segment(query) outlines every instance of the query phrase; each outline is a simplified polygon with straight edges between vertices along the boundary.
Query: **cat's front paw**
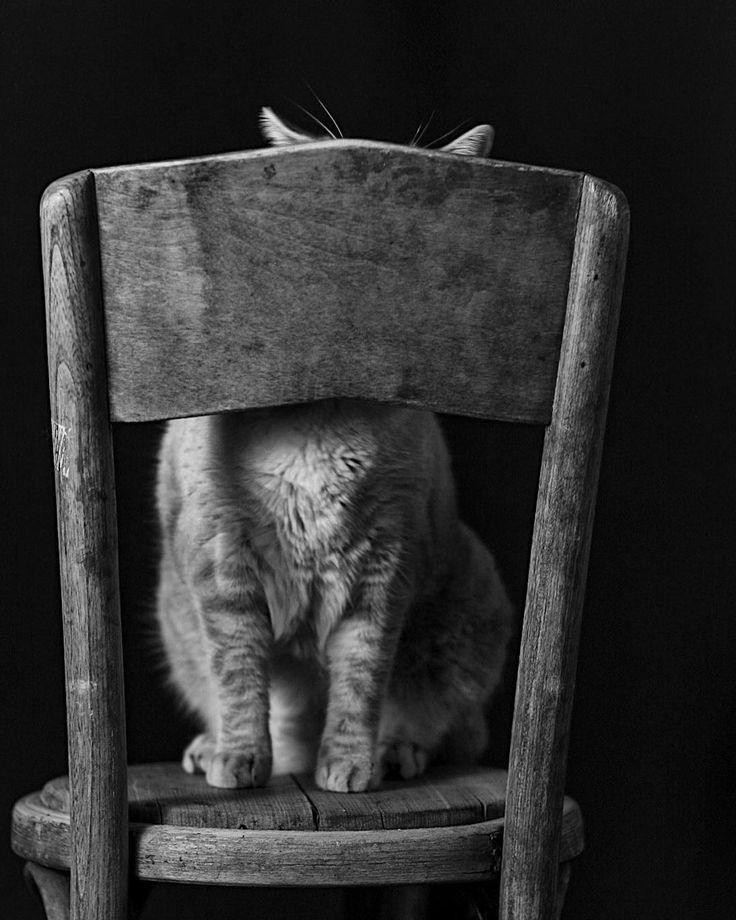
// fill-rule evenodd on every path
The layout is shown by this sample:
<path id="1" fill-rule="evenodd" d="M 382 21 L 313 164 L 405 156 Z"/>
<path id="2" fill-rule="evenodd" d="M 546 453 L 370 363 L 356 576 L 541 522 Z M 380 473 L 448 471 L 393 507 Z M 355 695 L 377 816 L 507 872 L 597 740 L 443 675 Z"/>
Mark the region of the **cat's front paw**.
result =
<path id="1" fill-rule="evenodd" d="M 220 788 L 251 788 L 265 785 L 271 774 L 272 760 L 270 751 L 261 751 L 255 750 L 237 751 L 221 750 L 214 753 L 206 771 L 206 780 L 209 785 Z"/>
<path id="2" fill-rule="evenodd" d="M 315 777 L 316 784 L 321 788 L 328 791 L 343 792 L 361 792 L 373 787 L 373 757 L 363 752 L 337 751 L 323 748 L 319 755 Z"/>

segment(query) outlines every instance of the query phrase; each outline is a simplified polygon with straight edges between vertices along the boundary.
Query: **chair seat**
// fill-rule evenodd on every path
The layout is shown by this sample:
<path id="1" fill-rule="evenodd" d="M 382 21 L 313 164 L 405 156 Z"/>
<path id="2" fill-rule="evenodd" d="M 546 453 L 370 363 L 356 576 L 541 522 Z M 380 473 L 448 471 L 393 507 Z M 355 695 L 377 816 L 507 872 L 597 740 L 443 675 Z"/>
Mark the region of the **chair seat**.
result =
<path id="1" fill-rule="evenodd" d="M 185 774 L 179 764 L 161 763 L 128 767 L 131 866 L 138 877 L 148 880 L 270 886 L 388 884 L 491 880 L 499 876 L 507 773 L 480 767 L 441 767 L 416 780 L 390 780 L 377 791 L 351 795 L 325 792 L 317 788 L 310 776 L 274 776 L 265 788 L 253 790 L 225 790 L 208 787 L 203 777 Z M 12 847 L 20 856 L 62 870 L 70 867 L 68 777 L 60 777 L 16 803 L 13 814 Z M 560 858 L 562 862 L 577 856 L 583 849 L 582 815 L 575 801 L 565 799 Z"/>

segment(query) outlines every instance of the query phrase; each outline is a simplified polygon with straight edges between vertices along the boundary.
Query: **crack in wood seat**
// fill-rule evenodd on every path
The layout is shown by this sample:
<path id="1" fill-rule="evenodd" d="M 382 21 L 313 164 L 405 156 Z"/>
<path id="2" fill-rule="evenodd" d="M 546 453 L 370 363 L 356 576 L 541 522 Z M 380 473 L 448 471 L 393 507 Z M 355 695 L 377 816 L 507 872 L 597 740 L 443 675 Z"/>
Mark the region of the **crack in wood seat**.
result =
<path id="1" fill-rule="evenodd" d="M 507 772 L 478 767 L 437 767 L 420 780 L 387 780 L 379 790 L 353 795 L 326 792 L 317 788 L 311 776 L 274 776 L 265 788 L 252 790 L 215 789 L 207 785 L 203 776 L 186 774 L 176 762 L 129 766 L 128 771 L 129 816 L 131 824 L 132 864 L 137 877 L 149 880 L 197 881 L 215 884 L 288 885 L 359 885 L 378 871 L 385 884 L 436 881 L 486 881 L 499 876 Z M 49 781 L 42 790 L 17 802 L 13 818 L 13 846 L 17 853 L 44 865 L 64 869 L 69 867 L 69 781 L 65 775 Z M 583 846 L 582 820 L 579 808 L 569 797 L 565 802 L 560 860 L 566 861 L 581 853 Z"/>

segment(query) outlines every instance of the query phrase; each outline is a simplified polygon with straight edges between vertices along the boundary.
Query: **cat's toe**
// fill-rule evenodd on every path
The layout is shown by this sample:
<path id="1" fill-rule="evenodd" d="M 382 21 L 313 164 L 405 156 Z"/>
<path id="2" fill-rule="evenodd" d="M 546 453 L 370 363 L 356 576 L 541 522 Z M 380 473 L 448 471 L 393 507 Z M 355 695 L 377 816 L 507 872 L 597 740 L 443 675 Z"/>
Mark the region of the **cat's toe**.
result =
<path id="1" fill-rule="evenodd" d="M 412 779 L 421 775 L 425 772 L 429 758 L 427 750 L 414 742 L 401 740 L 395 740 L 381 744 L 381 757 L 383 772 L 399 776 L 404 779 Z"/>
<path id="2" fill-rule="evenodd" d="M 212 786 L 222 788 L 249 788 L 266 785 L 271 773 L 271 755 L 265 752 L 249 751 L 244 752 L 236 751 L 218 751 L 213 756 L 206 773 L 207 783 Z"/>
<path id="3" fill-rule="evenodd" d="M 315 783 L 324 790 L 344 793 L 365 791 L 374 785 L 373 768 L 373 760 L 348 757 L 320 758 L 315 775 Z"/>
<path id="4" fill-rule="evenodd" d="M 425 771 L 428 760 L 428 755 L 426 750 L 420 746 L 411 742 L 406 742 L 398 746 L 398 756 L 399 772 L 402 778 L 409 779 L 422 775 Z"/>
<path id="5" fill-rule="evenodd" d="M 215 750 L 215 745 L 213 737 L 206 733 L 204 733 L 196 736 L 184 751 L 182 758 L 182 766 L 185 771 L 190 774 L 207 772 Z"/>

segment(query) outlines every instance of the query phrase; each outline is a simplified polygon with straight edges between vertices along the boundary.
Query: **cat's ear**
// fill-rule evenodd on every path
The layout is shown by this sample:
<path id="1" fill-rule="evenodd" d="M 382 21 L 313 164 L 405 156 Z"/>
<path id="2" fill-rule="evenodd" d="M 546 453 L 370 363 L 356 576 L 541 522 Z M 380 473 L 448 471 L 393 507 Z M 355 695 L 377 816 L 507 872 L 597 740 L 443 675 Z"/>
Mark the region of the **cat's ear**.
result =
<path id="1" fill-rule="evenodd" d="M 488 157 L 491 149 L 494 137 L 494 129 L 489 125 L 480 125 L 468 131 L 450 143 L 439 149 L 445 152 L 468 156 Z"/>
<path id="2" fill-rule="evenodd" d="M 259 125 L 264 138 L 274 146 L 286 146 L 311 142 L 317 139 L 313 136 L 295 129 L 285 124 L 269 107 L 262 107 L 259 116 Z"/>

